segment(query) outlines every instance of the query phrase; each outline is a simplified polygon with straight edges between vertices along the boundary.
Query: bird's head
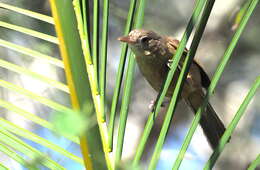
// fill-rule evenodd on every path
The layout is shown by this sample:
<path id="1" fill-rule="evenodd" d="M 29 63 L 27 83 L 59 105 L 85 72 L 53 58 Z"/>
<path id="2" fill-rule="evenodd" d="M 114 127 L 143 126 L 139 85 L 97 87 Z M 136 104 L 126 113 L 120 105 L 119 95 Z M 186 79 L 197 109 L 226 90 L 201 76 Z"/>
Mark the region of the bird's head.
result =
<path id="1" fill-rule="evenodd" d="M 128 43 L 131 49 L 132 49 L 136 56 L 153 56 L 153 52 L 155 52 L 158 47 L 159 44 L 161 39 L 163 39 L 158 34 L 152 31 L 141 29 L 134 29 L 126 36 L 119 37 L 118 39 L 119 41 Z"/>

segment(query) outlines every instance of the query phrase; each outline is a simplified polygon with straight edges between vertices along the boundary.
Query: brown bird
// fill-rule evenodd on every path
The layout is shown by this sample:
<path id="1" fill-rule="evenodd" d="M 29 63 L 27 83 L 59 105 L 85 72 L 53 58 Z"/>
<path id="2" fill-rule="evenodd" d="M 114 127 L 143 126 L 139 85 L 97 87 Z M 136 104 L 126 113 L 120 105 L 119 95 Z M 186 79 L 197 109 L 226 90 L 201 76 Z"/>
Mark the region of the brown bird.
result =
<path id="1" fill-rule="evenodd" d="M 128 43 L 132 51 L 134 52 L 137 63 L 141 72 L 146 79 L 154 89 L 158 92 L 163 84 L 169 70 L 169 64 L 170 64 L 179 44 L 179 41 L 171 37 L 165 36 L 161 36 L 156 33 L 155 32 L 141 29 L 135 29 L 130 32 L 128 36 L 119 37 L 118 40 Z M 202 104 L 205 94 L 204 89 L 207 89 L 210 83 L 210 80 L 206 73 L 200 65 L 194 60 L 190 68 L 189 72 L 182 89 L 181 96 L 185 101 L 192 109 L 195 114 L 197 110 Z M 224 125 L 210 104 L 208 103 L 200 121 L 200 124 L 210 144 L 213 149 L 217 147 L 219 141 L 225 130 L 225 126 Z M 171 83 L 166 95 L 167 97 L 171 97 L 173 93 L 184 59 L 187 54 L 188 50 L 185 49 L 179 65 L 174 75 Z"/>

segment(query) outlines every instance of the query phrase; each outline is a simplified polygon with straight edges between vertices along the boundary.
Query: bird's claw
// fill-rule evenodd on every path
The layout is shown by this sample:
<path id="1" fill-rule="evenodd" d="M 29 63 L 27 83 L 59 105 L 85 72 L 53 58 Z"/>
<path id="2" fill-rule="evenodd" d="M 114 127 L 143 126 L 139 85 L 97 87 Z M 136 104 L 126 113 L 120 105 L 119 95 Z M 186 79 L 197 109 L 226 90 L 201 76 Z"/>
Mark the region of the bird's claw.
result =
<path id="1" fill-rule="evenodd" d="M 167 63 L 167 65 L 169 68 L 170 69 L 173 62 L 173 59 L 169 59 Z M 179 63 L 177 66 L 180 71 L 182 68 L 182 67 Z"/>
<path id="2" fill-rule="evenodd" d="M 154 111 L 155 101 L 156 100 L 151 100 L 149 105 L 148 108 L 153 111 Z"/>
<path id="3" fill-rule="evenodd" d="M 152 100 L 149 105 L 150 106 L 148 106 L 150 110 L 151 108 L 152 113 L 153 112 L 155 111 L 156 101 L 154 100 Z M 163 101 L 165 102 L 162 102 L 161 107 L 165 107 L 168 102 L 167 101 Z"/>
<path id="4" fill-rule="evenodd" d="M 157 102 L 154 100 L 152 100 L 149 105 L 149 109 L 150 109 L 153 116 L 153 120 L 155 121 L 156 115 L 155 110 L 156 112 L 156 108 Z M 162 102 L 161 107 L 165 107 L 168 102 L 167 101 L 163 101 L 165 102 Z"/>
<path id="5" fill-rule="evenodd" d="M 173 62 L 173 59 L 169 59 L 167 63 L 167 65 L 170 69 Z"/>

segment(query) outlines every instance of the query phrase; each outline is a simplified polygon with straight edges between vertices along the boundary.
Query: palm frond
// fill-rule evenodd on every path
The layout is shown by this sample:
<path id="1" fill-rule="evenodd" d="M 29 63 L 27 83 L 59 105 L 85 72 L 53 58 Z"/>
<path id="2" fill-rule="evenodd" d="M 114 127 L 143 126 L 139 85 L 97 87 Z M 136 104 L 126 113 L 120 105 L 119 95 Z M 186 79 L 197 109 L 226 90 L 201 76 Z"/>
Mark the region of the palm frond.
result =
<path id="1" fill-rule="evenodd" d="M 0 7 L 8 10 L 22 14 L 27 16 L 30 17 L 37 19 L 41 21 L 48 22 L 46 23 L 54 24 L 54 21 L 52 17 L 45 15 L 35 12 L 21 8 L 14 6 L 3 3 L 0 3 Z"/>
<path id="2" fill-rule="evenodd" d="M 205 165 L 204 170 L 207 170 L 212 169 L 216 161 L 220 154 L 223 150 L 225 146 L 225 145 L 229 140 L 231 135 L 235 129 L 238 123 L 246 109 L 251 100 L 254 96 L 256 92 L 256 91 L 260 86 L 260 76 L 259 76 L 251 88 L 243 102 L 240 106 L 236 114 L 231 122 L 227 128 L 220 141 L 218 146 L 214 151 L 209 159 Z M 252 5 L 251 8 L 253 8 Z M 256 160 L 256 162 L 255 165 L 257 162 Z M 258 163 L 259 165 L 259 160 Z"/>
<path id="3" fill-rule="evenodd" d="M 0 21 L 0 27 L 8 28 L 9 29 L 23 33 L 31 36 L 37 38 L 44 40 L 45 40 L 52 43 L 57 44 L 59 43 L 57 37 L 52 36 L 44 33 L 27 28 L 20 26 L 16 26 L 18 25 L 8 23 L 3 21 Z"/>
<path id="4" fill-rule="evenodd" d="M 83 165 L 83 159 L 74 155 L 57 145 L 29 131 L 18 126 L 13 123 L 1 118 L 1 150 L 12 158 L 25 166 L 30 163 L 29 157 L 32 161 L 35 157 L 43 159 L 39 163 L 51 169 L 64 169 L 63 167 L 41 152 L 25 143 L 22 139 L 26 139 L 42 145 L 67 157 Z M 73 113 L 71 108 L 68 107 L 41 96 L 31 91 L 9 82 L 1 79 L 1 86 L 17 93 L 42 104 L 58 112 L 54 113 L 57 114 L 63 112 L 69 112 Z M 35 72 L 12 63 L 1 59 L 0 64 L 1 67 L 19 74 L 29 76 L 35 79 L 41 80 L 42 82 L 47 83 L 50 87 L 54 87 L 66 93 L 70 93 L 69 89 L 67 85 L 58 81 L 49 78 Z M 63 61 L 34 50 L 18 45 L 7 40 L 1 40 L 0 43 L 2 47 L 10 49 L 22 54 L 42 60 L 61 68 L 64 67 Z M 34 114 L 27 111 L 26 108 L 21 108 L 12 103 L 1 99 L 0 105 L 8 110 L 23 116 L 25 118 L 52 131 L 56 134 L 60 134 L 52 123 L 39 117 Z M 58 44 L 58 38 L 53 36 L 13 24 L 2 21 L 0 21 L 0 27 L 6 28 L 26 34 L 30 36 L 45 40 L 52 43 Z M 26 10 L 2 3 L 0 3 L 2 8 L 17 12 L 49 23 L 53 23 L 53 18 L 48 16 Z M 76 143 L 79 143 L 79 138 L 71 135 L 64 135 L 70 140 Z M 20 136 L 18 137 L 14 136 L 13 134 Z M 18 153 L 24 154 L 22 156 Z M 23 156 L 27 156 L 27 158 Z"/>
<path id="5" fill-rule="evenodd" d="M 24 47 L 20 45 L 18 45 L 14 43 L 1 39 L 0 40 L 0 46 L 13 50 L 17 52 L 25 55 L 31 57 L 42 60 L 46 62 L 62 68 L 64 68 L 63 62 L 59 59 L 49 56 L 37 51 Z"/>
<path id="6" fill-rule="evenodd" d="M 117 75 L 116 76 L 115 88 L 114 90 L 112 102 L 111 107 L 109 123 L 109 147 L 112 152 L 113 148 L 113 142 L 115 123 L 116 111 L 118 103 L 122 84 L 125 65 L 127 54 L 128 45 L 127 44 L 123 44 L 121 48 L 121 53 L 120 58 Z M 126 25 L 124 33 L 126 35 L 129 33 L 132 27 L 134 17 L 134 13 L 136 10 L 136 5 L 137 1 L 135 0 L 131 0 L 129 8 L 129 10 Z"/>
<path id="7" fill-rule="evenodd" d="M 57 33 L 60 43 L 60 50 L 64 63 L 67 80 L 70 89 L 71 95 L 70 95 L 73 108 L 84 111 L 84 107 L 88 106 L 86 113 L 88 117 L 92 115 L 96 112 L 96 118 L 98 126 L 93 127 L 80 137 L 80 143 L 85 165 L 87 169 L 105 169 L 106 166 L 111 170 L 110 156 L 107 149 L 107 144 L 105 143 L 107 136 L 106 125 L 101 121 L 100 104 L 100 96 L 97 90 L 98 88 L 97 79 L 89 52 L 89 48 L 86 48 L 86 44 L 89 43 L 83 30 L 82 14 L 80 9 L 79 1 L 73 1 L 74 9 L 70 1 L 63 2 L 54 0 L 50 0 Z M 99 148 L 103 148 L 105 155 L 103 153 Z M 82 89 L 87 90 L 82 94 Z M 70 25 L 66 22 L 71 20 Z M 65 9 L 67 12 L 63 13 Z M 78 27 L 79 32 L 76 31 Z M 93 110 L 94 106 L 96 110 Z"/>
<path id="8" fill-rule="evenodd" d="M 10 148 L 11 148 L 16 151 L 18 151 L 21 153 L 22 153 L 31 159 L 40 158 L 42 159 L 41 165 L 42 164 L 47 167 L 52 169 L 53 168 L 64 169 L 63 167 L 54 161 L 43 153 L 34 148 L 27 144 L 17 137 L 8 131 L 1 127 L 0 135 L 1 137 L 1 142 Z M 18 159 L 20 158 L 15 158 Z"/>

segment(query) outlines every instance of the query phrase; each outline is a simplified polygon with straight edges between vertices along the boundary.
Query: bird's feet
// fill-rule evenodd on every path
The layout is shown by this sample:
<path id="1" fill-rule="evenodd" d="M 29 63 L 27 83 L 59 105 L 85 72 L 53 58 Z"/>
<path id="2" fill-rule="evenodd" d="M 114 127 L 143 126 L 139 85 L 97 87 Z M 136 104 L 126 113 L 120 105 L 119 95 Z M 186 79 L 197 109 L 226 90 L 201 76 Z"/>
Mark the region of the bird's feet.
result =
<path id="1" fill-rule="evenodd" d="M 154 111 L 155 100 L 151 100 L 149 105 L 148 106 L 149 109 L 153 111 Z"/>
<path id="2" fill-rule="evenodd" d="M 169 59 L 167 63 L 167 65 L 170 69 L 171 67 L 172 62 L 173 64 L 173 59 Z"/>
<path id="3" fill-rule="evenodd" d="M 155 100 L 151 100 L 149 106 L 148 106 L 151 111 L 152 109 L 152 112 L 155 110 L 156 102 Z M 169 102 L 170 101 L 163 101 L 161 105 L 161 107 L 165 107 Z"/>
<path id="4" fill-rule="evenodd" d="M 170 69 L 173 62 L 173 59 L 169 59 L 167 62 L 167 67 Z M 180 71 L 181 69 L 182 68 L 180 64 L 177 65 L 179 66 L 177 66 Z"/>

